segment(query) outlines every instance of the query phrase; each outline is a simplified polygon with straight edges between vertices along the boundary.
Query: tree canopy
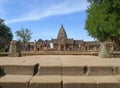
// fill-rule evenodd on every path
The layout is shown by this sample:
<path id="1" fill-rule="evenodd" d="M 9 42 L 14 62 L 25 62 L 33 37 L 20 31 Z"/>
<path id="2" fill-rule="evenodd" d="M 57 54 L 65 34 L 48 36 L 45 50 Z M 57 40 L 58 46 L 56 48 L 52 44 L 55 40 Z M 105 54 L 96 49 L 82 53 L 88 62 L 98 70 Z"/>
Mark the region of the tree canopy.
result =
<path id="1" fill-rule="evenodd" d="M 17 35 L 24 44 L 28 42 L 29 41 L 30 41 L 32 33 L 31 30 L 30 30 L 26 28 L 22 28 L 21 30 L 16 31 L 16 37 Z"/>
<path id="2" fill-rule="evenodd" d="M 12 40 L 13 36 L 10 28 L 6 25 L 5 24 L 3 19 L 0 19 L 0 42 L 3 44 L 8 43 Z"/>
<path id="3" fill-rule="evenodd" d="M 111 40 L 118 44 L 118 41 L 120 45 L 120 0 L 89 0 L 87 1 L 91 4 L 90 5 L 87 10 L 86 13 L 87 11 L 87 18 L 85 27 L 89 34 L 91 36 L 102 42 L 109 40 Z"/>

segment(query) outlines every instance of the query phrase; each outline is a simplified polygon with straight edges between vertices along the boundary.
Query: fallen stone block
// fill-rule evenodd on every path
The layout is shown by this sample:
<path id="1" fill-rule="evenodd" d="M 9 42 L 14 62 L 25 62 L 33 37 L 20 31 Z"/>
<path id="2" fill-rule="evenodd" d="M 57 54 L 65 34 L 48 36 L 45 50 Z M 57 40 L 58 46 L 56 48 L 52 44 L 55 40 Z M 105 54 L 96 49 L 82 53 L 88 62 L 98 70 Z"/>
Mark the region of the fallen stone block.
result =
<path id="1" fill-rule="evenodd" d="M 97 88 L 97 85 L 95 81 L 94 81 L 92 77 L 88 76 L 63 76 L 62 78 L 63 84 L 63 88 Z"/>
<path id="2" fill-rule="evenodd" d="M 113 67 L 111 66 L 89 66 L 88 69 L 89 71 L 89 75 L 92 76 L 98 76 L 109 75 L 113 75 Z"/>
<path id="3" fill-rule="evenodd" d="M 31 79 L 30 84 L 30 88 L 62 88 L 61 85 L 61 76 L 35 76 Z"/>
<path id="4" fill-rule="evenodd" d="M 28 88 L 30 79 L 32 78 L 32 76 L 24 75 L 7 75 L 5 76 L 0 78 L 0 88 Z"/>
<path id="5" fill-rule="evenodd" d="M 85 74 L 84 67 L 82 66 L 63 66 L 62 69 L 62 75 L 74 75 L 72 76 L 80 75 L 84 75 Z"/>
<path id="6" fill-rule="evenodd" d="M 30 64 L 32 65 L 26 64 L 13 64 L 11 65 L 6 65 L 4 66 L 4 70 L 5 74 L 12 75 L 33 75 L 37 73 L 38 69 L 38 64 Z"/>
<path id="7" fill-rule="evenodd" d="M 96 76 L 98 77 L 94 77 L 94 78 L 97 83 L 98 88 L 120 88 L 120 83 L 117 78 L 116 78 L 113 76 Z"/>

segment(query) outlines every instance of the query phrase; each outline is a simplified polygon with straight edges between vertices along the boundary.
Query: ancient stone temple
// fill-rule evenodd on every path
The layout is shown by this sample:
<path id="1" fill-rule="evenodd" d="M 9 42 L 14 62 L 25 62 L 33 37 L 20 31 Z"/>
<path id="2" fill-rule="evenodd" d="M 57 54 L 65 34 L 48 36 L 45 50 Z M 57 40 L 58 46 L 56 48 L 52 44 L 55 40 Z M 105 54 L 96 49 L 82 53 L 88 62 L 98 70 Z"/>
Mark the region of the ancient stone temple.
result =
<path id="1" fill-rule="evenodd" d="M 68 38 L 67 34 L 63 25 L 61 25 L 60 30 L 59 28 L 58 34 L 56 39 L 46 40 L 39 39 L 37 42 L 37 46 L 38 50 L 41 50 L 39 51 L 43 50 L 44 44 L 47 46 L 47 49 L 50 49 L 50 43 L 53 42 L 54 46 L 54 50 L 60 51 L 64 51 L 69 50 L 69 51 L 73 50 L 88 51 L 98 51 L 100 46 L 100 43 L 97 41 L 91 41 L 77 40 L 72 39 Z M 111 42 L 107 42 L 107 46 L 110 50 L 114 47 L 112 47 L 112 43 Z"/>
<path id="2" fill-rule="evenodd" d="M 58 50 L 65 50 L 67 46 L 67 43 L 66 45 L 67 41 L 67 35 L 65 30 L 63 26 L 64 25 L 62 25 L 58 33 L 57 39 L 58 43 Z"/>

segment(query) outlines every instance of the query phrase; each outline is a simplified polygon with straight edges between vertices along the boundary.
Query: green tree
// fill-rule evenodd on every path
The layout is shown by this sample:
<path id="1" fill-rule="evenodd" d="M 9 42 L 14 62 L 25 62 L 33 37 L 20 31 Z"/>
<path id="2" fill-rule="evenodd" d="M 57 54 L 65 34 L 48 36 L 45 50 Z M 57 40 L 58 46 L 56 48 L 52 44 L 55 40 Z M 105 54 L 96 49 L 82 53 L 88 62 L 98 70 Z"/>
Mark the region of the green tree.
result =
<path id="1" fill-rule="evenodd" d="M 88 1 L 90 4 L 89 8 L 88 6 L 87 14 L 86 27 L 85 25 L 87 32 L 88 30 L 89 35 L 95 38 L 99 41 L 103 43 L 108 40 L 112 40 L 112 41 L 116 43 L 114 44 L 120 44 L 120 0 L 88 0 Z"/>
<path id="2" fill-rule="evenodd" d="M 6 43 L 8 46 L 13 37 L 11 30 L 6 24 L 5 26 L 4 20 L 0 18 L 0 49 L 3 49 Z"/>
<path id="3" fill-rule="evenodd" d="M 26 28 L 22 28 L 21 30 L 16 31 L 16 37 L 17 35 L 24 44 L 25 44 L 30 41 L 32 33 L 31 30 L 30 30 Z"/>

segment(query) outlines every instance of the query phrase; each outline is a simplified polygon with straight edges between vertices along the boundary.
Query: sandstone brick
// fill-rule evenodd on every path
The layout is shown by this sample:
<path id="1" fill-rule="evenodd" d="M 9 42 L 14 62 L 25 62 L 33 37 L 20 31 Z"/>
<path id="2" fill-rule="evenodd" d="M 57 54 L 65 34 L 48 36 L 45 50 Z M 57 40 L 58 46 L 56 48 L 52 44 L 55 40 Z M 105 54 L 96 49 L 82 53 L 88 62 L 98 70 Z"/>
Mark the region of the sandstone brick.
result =
<path id="1" fill-rule="evenodd" d="M 36 70 L 37 68 L 38 70 L 38 66 L 37 65 L 39 64 L 30 64 L 32 65 L 23 64 L 19 65 L 21 64 L 17 65 L 19 64 L 15 64 L 11 65 L 6 65 L 4 66 L 4 70 L 5 74 L 12 75 L 34 75 Z"/>
<path id="2" fill-rule="evenodd" d="M 49 59 L 44 60 L 44 58 L 40 63 L 39 71 L 39 75 L 61 75 L 61 61 L 60 60 L 55 58 L 56 59 L 51 59 L 53 60 Z M 53 61 L 54 61 L 54 62 L 53 63 Z"/>
<path id="3" fill-rule="evenodd" d="M 120 84 L 118 80 L 118 79 L 113 76 L 98 76 L 93 78 L 96 80 L 98 87 L 99 88 L 120 88 Z"/>
<path id="4" fill-rule="evenodd" d="M 24 75 L 7 75 L 1 78 L 0 79 L 0 88 L 28 88 L 29 84 L 29 82 L 32 76 Z"/>
<path id="5" fill-rule="evenodd" d="M 57 76 L 53 75 L 55 76 L 35 76 L 31 79 L 30 84 L 30 88 L 61 88 L 61 76 Z"/>
<path id="6" fill-rule="evenodd" d="M 94 81 L 92 77 L 88 76 L 63 76 L 62 79 L 63 77 L 62 81 L 63 79 L 63 88 L 97 88 L 97 85 L 95 81 Z"/>
<path id="7" fill-rule="evenodd" d="M 112 74 L 116 75 L 120 75 L 120 66 L 115 66 L 114 69 L 114 73 Z"/>
<path id="8" fill-rule="evenodd" d="M 63 66 L 62 69 L 62 75 L 74 75 L 72 76 L 79 75 L 84 75 L 84 70 L 83 66 Z"/>
<path id="9" fill-rule="evenodd" d="M 113 67 L 111 66 L 90 66 L 88 67 L 89 69 L 89 75 L 94 76 L 98 76 L 109 75 L 113 75 Z"/>
<path id="10" fill-rule="evenodd" d="M 61 66 L 40 66 L 39 71 L 39 75 L 61 75 Z"/>

